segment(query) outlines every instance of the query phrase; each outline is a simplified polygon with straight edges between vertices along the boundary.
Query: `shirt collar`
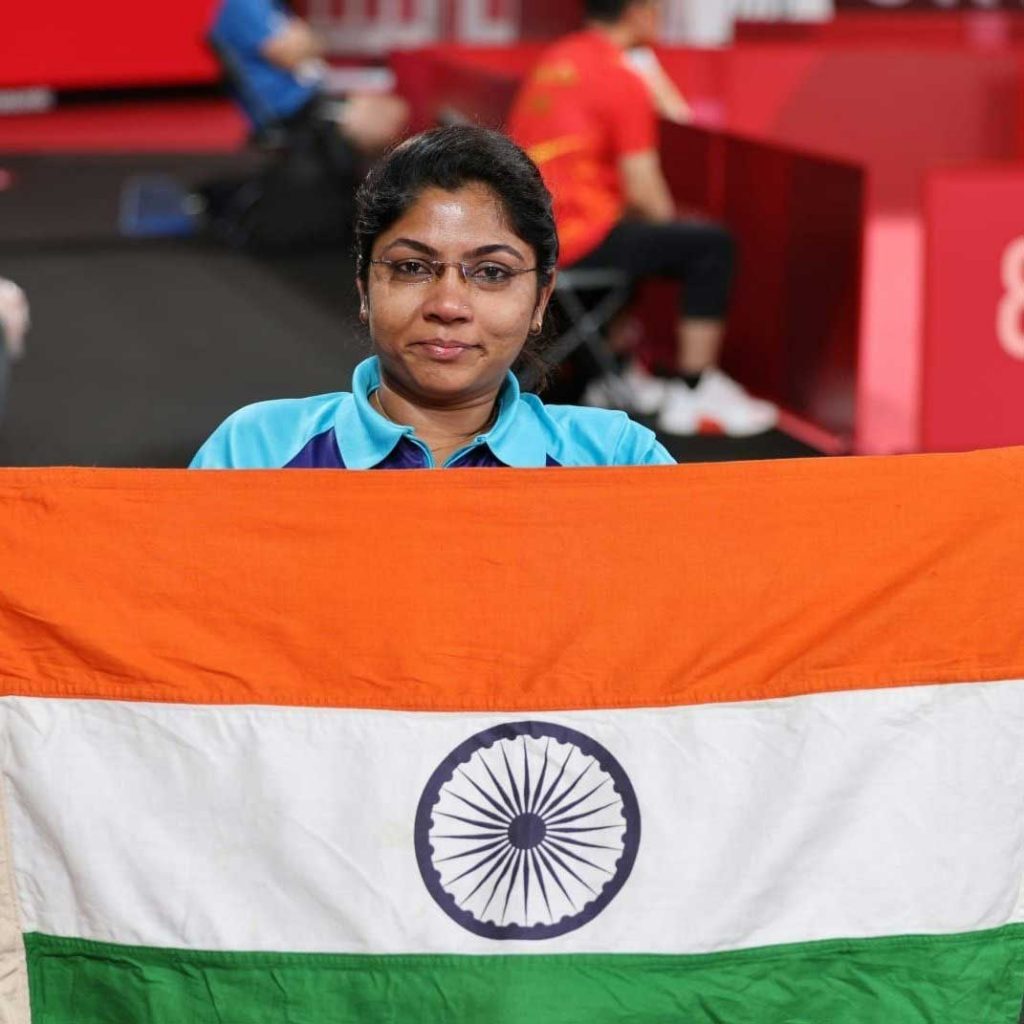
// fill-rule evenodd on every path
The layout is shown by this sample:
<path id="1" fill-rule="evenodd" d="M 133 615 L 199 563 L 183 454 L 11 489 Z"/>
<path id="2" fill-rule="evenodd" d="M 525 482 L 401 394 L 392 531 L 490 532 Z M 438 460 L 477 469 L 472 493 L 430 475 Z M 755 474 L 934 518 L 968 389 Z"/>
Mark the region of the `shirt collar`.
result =
<path id="1" fill-rule="evenodd" d="M 510 371 L 499 397 L 498 415 L 493 426 L 481 439 L 501 462 L 508 466 L 518 468 L 533 468 L 546 466 L 547 458 L 546 437 L 533 405 L 541 405 L 534 395 L 522 396 L 517 378 Z"/>
<path id="2" fill-rule="evenodd" d="M 375 356 L 361 362 L 354 371 L 351 401 L 341 403 L 335 419 L 335 430 L 338 446 L 346 466 L 353 469 L 372 468 L 384 460 L 404 437 L 415 438 L 413 428 L 395 424 L 380 414 L 370 403 L 370 396 L 381 384 L 379 361 Z M 508 466 L 518 468 L 544 467 L 547 463 L 546 438 L 535 407 L 540 402 L 532 395 L 522 396 L 515 375 L 509 372 L 499 397 L 498 415 L 492 427 L 475 439 L 475 443 L 486 445 L 498 460 Z"/>

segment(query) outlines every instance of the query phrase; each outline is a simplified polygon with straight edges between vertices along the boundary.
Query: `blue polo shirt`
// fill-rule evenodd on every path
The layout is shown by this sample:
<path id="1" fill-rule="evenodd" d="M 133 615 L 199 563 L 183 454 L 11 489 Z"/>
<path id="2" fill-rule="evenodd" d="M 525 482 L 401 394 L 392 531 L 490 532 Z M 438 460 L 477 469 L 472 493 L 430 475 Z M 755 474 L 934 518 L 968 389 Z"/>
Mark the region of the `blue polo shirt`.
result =
<path id="1" fill-rule="evenodd" d="M 380 385 L 379 365 L 375 356 L 360 363 L 353 376 L 353 393 L 335 393 L 307 398 L 268 401 L 249 405 L 231 415 L 202 446 L 191 463 L 191 468 L 322 468 L 383 469 L 429 468 L 435 465 L 430 450 L 410 427 L 394 424 L 374 410 L 369 397 Z M 516 378 L 510 372 L 500 394 L 498 414 L 492 427 L 446 459 L 445 467 L 516 467 L 642 465 L 672 464 L 674 460 L 649 430 L 620 412 L 569 406 L 545 406 L 535 395 L 521 393 Z"/>
<path id="2" fill-rule="evenodd" d="M 222 0 L 209 34 L 233 67 L 237 97 L 254 126 L 261 127 L 295 113 L 318 93 L 317 86 L 302 82 L 293 72 L 271 63 L 262 53 L 263 46 L 284 28 L 290 16 L 279 0 Z"/>

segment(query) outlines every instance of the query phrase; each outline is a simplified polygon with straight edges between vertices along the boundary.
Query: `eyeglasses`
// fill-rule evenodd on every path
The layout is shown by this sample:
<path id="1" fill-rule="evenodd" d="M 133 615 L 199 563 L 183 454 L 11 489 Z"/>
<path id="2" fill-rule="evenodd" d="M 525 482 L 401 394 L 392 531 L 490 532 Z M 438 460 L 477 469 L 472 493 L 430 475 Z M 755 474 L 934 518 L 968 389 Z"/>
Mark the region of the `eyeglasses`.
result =
<path id="1" fill-rule="evenodd" d="M 457 267 L 463 281 L 474 288 L 486 291 L 499 291 L 505 289 L 520 275 L 536 272 L 538 268 L 513 268 L 493 260 L 481 260 L 474 262 L 428 260 L 421 258 L 409 258 L 398 260 L 379 259 L 369 260 L 370 264 L 386 268 L 391 282 L 396 285 L 413 284 L 424 284 L 442 280 L 447 267 Z"/>

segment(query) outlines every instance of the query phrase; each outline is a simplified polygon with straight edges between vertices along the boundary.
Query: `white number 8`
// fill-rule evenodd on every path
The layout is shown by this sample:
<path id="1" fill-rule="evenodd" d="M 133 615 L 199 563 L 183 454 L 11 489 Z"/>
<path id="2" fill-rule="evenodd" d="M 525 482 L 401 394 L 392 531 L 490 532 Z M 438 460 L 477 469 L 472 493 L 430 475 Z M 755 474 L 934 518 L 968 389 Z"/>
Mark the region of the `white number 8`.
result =
<path id="1" fill-rule="evenodd" d="M 1024 237 L 1019 237 L 1007 246 L 1002 259 L 1002 280 L 1006 290 L 999 304 L 997 315 L 997 334 L 1000 344 L 1006 353 L 1013 358 L 1024 361 L 1024 325 L 1021 320 L 1024 315 Z"/>

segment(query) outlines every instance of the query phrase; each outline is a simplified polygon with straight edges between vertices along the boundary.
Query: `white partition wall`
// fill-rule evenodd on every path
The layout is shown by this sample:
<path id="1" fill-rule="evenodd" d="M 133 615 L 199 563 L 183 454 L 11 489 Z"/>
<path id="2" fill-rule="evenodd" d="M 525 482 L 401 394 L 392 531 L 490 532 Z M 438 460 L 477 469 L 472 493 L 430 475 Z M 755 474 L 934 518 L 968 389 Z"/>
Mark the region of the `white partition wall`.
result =
<path id="1" fill-rule="evenodd" d="M 666 5 L 666 27 L 667 41 L 683 44 L 716 46 L 728 44 L 732 40 L 734 24 L 738 20 L 827 20 L 833 16 L 833 0 L 670 0 Z"/>
<path id="2" fill-rule="evenodd" d="M 307 0 L 308 18 L 326 42 L 329 52 L 337 54 L 380 54 L 396 48 L 416 47 L 437 41 L 443 34 L 443 0 Z"/>
<path id="3" fill-rule="evenodd" d="M 332 54 L 381 54 L 393 49 L 426 45 L 444 38 L 489 46 L 514 43 L 520 31 L 520 0 L 305 0 L 308 17 L 327 42 Z M 823 20 L 832 16 L 834 0 L 665 0 L 663 7 L 663 38 L 667 44 L 719 46 L 731 42 L 735 20 L 743 18 L 765 20 Z"/>
<path id="4" fill-rule="evenodd" d="M 519 7 L 518 0 L 460 0 L 456 3 L 455 32 L 456 38 L 463 42 L 485 44 L 506 44 L 515 42 L 519 34 Z"/>
<path id="5" fill-rule="evenodd" d="M 427 45 L 442 39 L 455 39 L 461 42 L 498 45 L 515 42 L 519 28 L 519 0 L 307 0 L 305 5 L 308 18 L 325 40 L 330 53 L 379 55 L 394 49 Z"/>

